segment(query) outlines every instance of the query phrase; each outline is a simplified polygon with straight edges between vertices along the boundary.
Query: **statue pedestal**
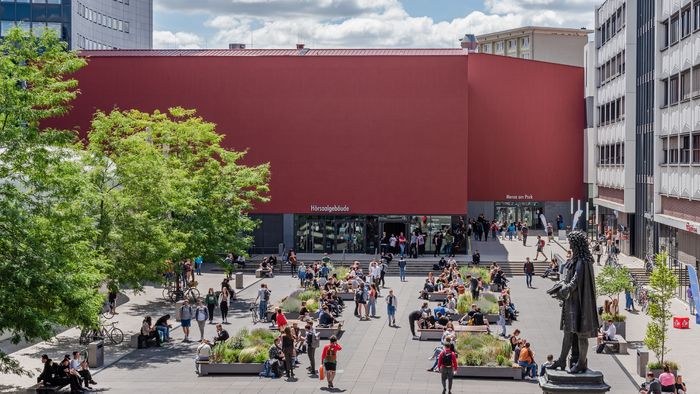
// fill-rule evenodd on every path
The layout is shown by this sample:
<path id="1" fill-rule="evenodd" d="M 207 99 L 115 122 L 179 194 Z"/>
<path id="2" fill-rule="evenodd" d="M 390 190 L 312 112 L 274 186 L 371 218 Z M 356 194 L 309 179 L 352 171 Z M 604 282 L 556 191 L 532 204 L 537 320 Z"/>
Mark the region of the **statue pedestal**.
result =
<path id="1" fill-rule="evenodd" d="M 558 394 L 562 393 L 585 394 L 600 394 L 608 392 L 611 387 L 604 382 L 604 376 L 601 372 L 588 370 L 584 373 L 578 374 L 570 374 L 566 371 L 547 369 L 544 376 L 539 377 L 539 383 L 544 394 Z"/>

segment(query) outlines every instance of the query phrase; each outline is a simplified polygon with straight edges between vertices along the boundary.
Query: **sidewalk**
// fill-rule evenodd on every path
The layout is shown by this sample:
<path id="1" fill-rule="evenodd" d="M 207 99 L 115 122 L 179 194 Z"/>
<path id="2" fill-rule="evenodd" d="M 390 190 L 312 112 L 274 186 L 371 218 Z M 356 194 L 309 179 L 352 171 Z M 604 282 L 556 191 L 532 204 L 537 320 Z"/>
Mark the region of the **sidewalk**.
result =
<path id="1" fill-rule="evenodd" d="M 165 301 L 162 297 L 162 287 L 145 286 L 143 292 L 137 293 L 130 290 L 125 291 L 119 296 L 127 298 L 126 302 L 117 307 L 118 315 L 107 321 L 107 325 L 115 320 L 117 327 L 124 331 L 124 341 L 118 345 L 112 345 L 105 341 L 104 367 L 98 368 L 91 368 L 93 375 L 115 363 L 135 350 L 129 347 L 129 339 L 132 334 L 138 334 L 144 317 L 150 315 L 154 320 L 168 313 L 172 316 L 171 322 L 174 331 L 178 331 L 180 327 L 179 323 L 174 320 L 175 314 L 173 303 Z M 36 371 L 41 367 L 40 356 L 45 353 L 55 361 L 60 361 L 64 354 L 69 354 L 73 351 L 86 349 L 86 345 L 79 344 L 78 339 L 81 331 L 77 328 L 71 328 L 57 334 L 52 340 L 35 343 L 29 343 L 13 345 L 8 340 L 0 341 L 0 348 L 14 350 L 10 355 L 17 360 L 27 369 Z M 12 375 L 3 375 L 3 380 L 0 386 L 0 392 L 15 392 L 20 388 L 28 387 L 36 383 L 36 377 L 29 378 Z M 203 298 L 210 287 L 219 290 L 223 275 L 219 273 L 210 273 L 204 272 L 202 276 L 197 276 L 199 290 Z M 244 290 L 260 281 L 252 275 L 244 275 L 243 282 Z M 198 335 L 198 330 L 195 325 L 192 330 L 193 337 Z"/>

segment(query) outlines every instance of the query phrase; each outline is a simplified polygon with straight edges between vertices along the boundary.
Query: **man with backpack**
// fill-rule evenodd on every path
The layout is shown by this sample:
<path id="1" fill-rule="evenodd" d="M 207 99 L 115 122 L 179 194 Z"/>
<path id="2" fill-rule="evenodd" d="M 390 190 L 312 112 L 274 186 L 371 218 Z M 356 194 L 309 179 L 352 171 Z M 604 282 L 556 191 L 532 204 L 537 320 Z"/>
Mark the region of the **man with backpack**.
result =
<path id="1" fill-rule="evenodd" d="M 336 336 L 331 336 L 330 343 L 323 348 L 322 355 L 323 365 L 325 369 L 326 378 L 328 383 L 328 388 L 334 388 L 333 381 L 336 373 L 337 361 L 337 352 L 343 349 L 337 342 Z"/>
<path id="2" fill-rule="evenodd" d="M 262 283 L 258 292 L 255 302 L 259 302 L 259 319 L 263 321 L 267 321 L 267 304 L 268 304 L 271 292 L 267 287 L 266 283 Z"/>
<path id="3" fill-rule="evenodd" d="M 536 248 L 537 248 L 536 256 L 534 260 L 537 261 L 539 257 L 540 253 L 542 255 L 544 260 L 545 260 L 546 262 L 547 258 L 543 251 L 545 245 L 545 241 L 543 240 L 541 236 L 538 235 L 537 238 Z"/>
<path id="4" fill-rule="evenodd" d="M 447 343 L 443 351 L 438 355 L 438 368 L 441 374 L 441 379 L 443 387 L 442 394 L 446 394 L 446 389 L 450 394 L 452 393 L 451 389 L 453 384 L 454 372 L 457 366 L 457 359 L 453 343 Z"/>
<path id="5" fill-rule="evenodd" d="M 317 372 L 316 370 L 315 355 L 316 350 L 320 344 L 320 334 L 315 331 L 312 321 L 308 321 L 305 327 L 305 331 L 306 333 L 305 337 L 306 341 L 308 358 L 309 358 L 310 366 L 307 368 L 312 376 L 315 376 Z"/>

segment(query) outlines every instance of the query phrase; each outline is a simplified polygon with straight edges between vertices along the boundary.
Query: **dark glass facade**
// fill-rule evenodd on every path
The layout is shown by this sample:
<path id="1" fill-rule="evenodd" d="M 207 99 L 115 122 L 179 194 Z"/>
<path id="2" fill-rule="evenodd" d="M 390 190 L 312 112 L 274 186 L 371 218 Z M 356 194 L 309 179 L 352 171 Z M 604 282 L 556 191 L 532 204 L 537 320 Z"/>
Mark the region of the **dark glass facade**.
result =
<path id="1" fill-rule="evenodd" d="M 15 25 L 25 29 L 39 30 L 47 28 L 55 30 L 60 36 L 62 40 L 66 41 L 70 47 L 71 41 L 71 0 L 24 0 L 0 0 L 0 36 L 3 36 L 5 32 Z"/>
<path id="2" fill-rule="evenodd" d="M 635 211 L 634 218 L 630 220 L 632 238 L 630 254 L 643 258 L 648 254 L 653 254 L 658 247 L 658 240 L 656 226 L 653 220 L 654 209 L 653 204 L 654 195 L 653 190 L 654 160 L 654 115 L 655 23 L 655 0 L 639 0 L 637 4 L 638 9 L 637 16 L 637 52 L 636 67 L 637 71 L 636 80 L 636 152 L 635 175 Z"/>

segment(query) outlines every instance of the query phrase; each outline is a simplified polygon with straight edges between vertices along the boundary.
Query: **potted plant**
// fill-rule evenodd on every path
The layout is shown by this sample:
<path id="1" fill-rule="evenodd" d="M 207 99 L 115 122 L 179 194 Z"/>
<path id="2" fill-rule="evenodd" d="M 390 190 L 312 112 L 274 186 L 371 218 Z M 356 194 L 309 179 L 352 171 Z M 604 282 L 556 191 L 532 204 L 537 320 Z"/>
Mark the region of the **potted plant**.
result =
<path id="1" fill-rule="evenodd" d="M 605 321 L 612 320 L 616 326 L 618 335 L 626 338 L 626 316 L 619 314 L 619 309 L 620 293 L 627 291 L 632 291 L 631 276 L 629 270 L 625 267 L 621 267 L 605 266 L 596 278 L 596 290 L 598 294 L 609 298 L 613 307 L 605 312 L 603 319 Z"/>
<path id="2" fill-rule="evenodd" d="M 647 326 L 646 335 L 644 339 L 645 344 L 654 354 L 657 362 L 649 364 L 649 370 L 655 370 L 662 366 L 666 363 L 674 365 L 674 370 L 678 370 L 678 365 L 665 359 L 670 350 L 667 345 L 669 324 L 672 317 L 671 308 L 671 303 L 678 285 L 678 280 L 667 263 L 667 254 L 665 252 L 655 255 L 655 263 L 649 279 L 649 301 L 646 313 L 651 319 Z"/>
<path id="3" fill-rule="evenodd" d="M 268 359 L 268 349 L 273 343 L 278 334 L 265 329 L 257 329 L 250 331 L 243 329 L 236 334 L 236 335 L 221 343 L 216 344 L 212 349 L 209 363 L 200 365 L 200 375 L 217 374 L 256 374 L 262 371 L 264 362 Z"/>
<path id="4" fill-rule="evenodd" d="M 463 377 L 484 377 L 493 378 L 522 379 L 522 371 L 521 367 L 513 364 L 512 357 L 512 350 L 511 346 L 507 341 L 501 340 L 491 335 L 477 335 L 461 334 L 457 337 L 455 349 L 458 355 L 458 366 L 454 376 Z"/>
<path id="5" fill-rule="evenodd" d="M 319 290 L 305 290 L 303 291 L 295 291 L 280 302 L 280 307 L 288 319 L 297 319 L 303 302 L 306 302 L 306 309 L 311 313 L 316 313 L 321 294 Z"/>

